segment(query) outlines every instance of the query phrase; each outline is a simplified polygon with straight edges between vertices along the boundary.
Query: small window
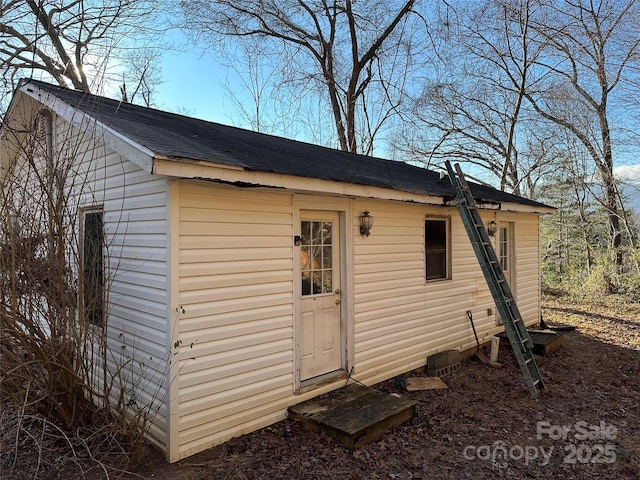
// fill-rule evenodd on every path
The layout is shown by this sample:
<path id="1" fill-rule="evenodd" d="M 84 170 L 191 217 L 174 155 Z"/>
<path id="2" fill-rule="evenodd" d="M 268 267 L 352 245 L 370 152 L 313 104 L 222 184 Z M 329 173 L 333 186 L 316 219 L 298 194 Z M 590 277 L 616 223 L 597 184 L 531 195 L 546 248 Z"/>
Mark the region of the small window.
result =
<path id="1" fill-rule="evenodd" d="M 507 227 L 503 227 L 501 226 L 499 230 L 499 254 L 500 264 L 503 271 L 506 272 L 509 270 L 509 238 L 508 231 Z"/>
<path id="2" fill-rule="evenodd" d="M 88 322 L 95 325 L 102 325 L 104 310 L 104 274 L 103 270 L 104 264 L 103 256 L 104 238 L 103 211 L 84 211 L 83 223 L 82 268 L 81 303 L 84 315 Z"/>
<path id="3" fill-rule="evenodd" d="M 426 280 L 428 281 L 445 279 L 449 278 L 448 231 L 448 219 L 427 219 L 425 222 L 425 250 Z"/>

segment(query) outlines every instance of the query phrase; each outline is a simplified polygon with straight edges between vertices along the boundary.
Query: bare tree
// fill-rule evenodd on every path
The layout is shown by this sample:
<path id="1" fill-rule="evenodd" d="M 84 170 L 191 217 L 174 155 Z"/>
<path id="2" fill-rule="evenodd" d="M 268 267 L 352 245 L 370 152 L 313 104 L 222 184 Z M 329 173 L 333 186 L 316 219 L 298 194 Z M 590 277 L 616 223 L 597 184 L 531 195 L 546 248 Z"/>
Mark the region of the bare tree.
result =
<path id="1" fill-rule="evenodd" d="M 569 131 L 578 139 L 596 166 L 602 182 L 602 202 L 607 212 L 612 247 L 615 253 L 615 263 L 620 268 L 623 263 L 621 220 L 623 213 L 614 176 L 615 134 L 615 94 L 635 70 L 636 77 L 640 53 L 640 37 L 637 29 L 640 4 L 635 0 L 621 2 L 604 0 L 600 2 L 576 0 L 567 0 L 563 2 L 549 2 L 547 7 L 549 14 L 534 27 L 545 47 L 545 53 L 536 61 L 541 80 L 545 85 L 545 89 L 526 93 L 527 98 L 542 117 Z"/>
<path id="2" fill-rule="evenodd" d="M 447 13 L 441 15 L 440 50 L 443 65 L 437 76 L 426 78 L 424 89 L 416 99 L 413 115 L 414 121 L 408 125 L 413 138 L 405 142 L 417 158 L 453 158 L 479 167 L 491 173 L 501 188 L 522 194 L 532 193 L 540 175 L 556 155 L 555 139 L 548 131 L 535 123 L 525 102 L 525 93 L 531 88 L 534 81 L 531 71 L 542 47 L 532 40 L 534 33 L 530 27 L 531 19 L 540 14 L 536 0 L 511 1 L 507 0 L 488 0 L 482 3 L 465 4 L 461 6 L 445 5 Z M 425 138 L 420 138 L 422 132 L 426 132 Z"/>
<path id="3" fill-rule="evenodd" d="M 133 40 L 148 32 L 155 11 L 153 2 L 146 0 L 106 0 L 102 1 L 86 0 L 3 0 L 0 4 L 0 70 L 5 83 L 3 98 L 13 89 L 21 76 L 31 77 L 45 75 L 51 78 L 61 86 L 70 87 L 87 92 L 98 90 L 98 81 L 108 78 L 116 52 L 123 53 L 133 46 Z"/>
<path id="4" fill-rule="evenodd" d="M 248 38 L 261 40 L 252 55 L 276 55 L 282 70 L 275 80 L 282 95 L 281 100 L 287 104 L 287 97 L 305 95 L 322 96 L 328 104 L 340 149 L 353 152 L 372 153 L 375 139 L 401 103 L 408 74 L 416 66 L 412 56 L 425 47 L 424 28 L 412 28 L 411 21 L 423 21 L 413 10 L 416 0 L 398 1 L 367 0 L 355 2 L 348 0 L 225 0 L 214 2 L 197 0 L 181 2 L 185 28 L 190 29 L 196 38 L 215 48 L 229 48 L 224 39 L 241 42 Z M 260 52 L 260 46 L 275 49 Z"/>
<path id="5" fill-rule="evenodd" d="M 223 58 L 223 62 L 228 65 L 235 78 L 239 79 L 239 85 L 234 85 L 234 81 L 228 78 L 222 85 L 239 118 L 240 123 L 248 124 L 252 130 L 260 132 L 272 132 L 280 130 L 286 131 L 287 118 L 291 118 L 294 114 L 291 109 L 293 101 L 286 105 L 270 101 L 274 95 L 273 77 L 277 75 L 277 69 L 282 67 L 271 61 L 271 56 L 264 54 L 259 56 L 254 54 L 260 47 L 258 38 L 250 38 L 239 44 L 235 50 L 225 50 L 220 52 Z M 279 111 L 283 108 L 284 112 Z"/>
<path id="6" fill-rule="evenodd" d="M 122 82 L 120 86 L 121 97 L 124 102 L 139 103 L 149 107 L 153 104 L 153 97 L 156 92 L 157 86 L 162 83 L 161 76 L 161 52 L 157 49 L 147 47 L 126 52 L 124 62 L 126 66 L 125 70 L 122 74 Z M 127 79 L 134 87 L 127 90 Z"/>

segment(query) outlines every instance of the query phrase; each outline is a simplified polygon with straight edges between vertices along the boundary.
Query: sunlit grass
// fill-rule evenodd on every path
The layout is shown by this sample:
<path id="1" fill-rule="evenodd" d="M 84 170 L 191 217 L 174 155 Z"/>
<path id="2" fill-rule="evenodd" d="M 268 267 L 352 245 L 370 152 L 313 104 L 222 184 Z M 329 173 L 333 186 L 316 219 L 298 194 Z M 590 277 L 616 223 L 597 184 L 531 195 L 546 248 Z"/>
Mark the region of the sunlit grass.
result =
<path id="1" fill-rule="evenodd" d="M 590 297 L 560 296 L 544 295 L 543 300 L 543 320 L 551 326 L 561 324 L 574 326 L 583 334 L 611 344 L 640 351 L 640 303 L 630 301 L 623 296 L 607 295 Z"/>

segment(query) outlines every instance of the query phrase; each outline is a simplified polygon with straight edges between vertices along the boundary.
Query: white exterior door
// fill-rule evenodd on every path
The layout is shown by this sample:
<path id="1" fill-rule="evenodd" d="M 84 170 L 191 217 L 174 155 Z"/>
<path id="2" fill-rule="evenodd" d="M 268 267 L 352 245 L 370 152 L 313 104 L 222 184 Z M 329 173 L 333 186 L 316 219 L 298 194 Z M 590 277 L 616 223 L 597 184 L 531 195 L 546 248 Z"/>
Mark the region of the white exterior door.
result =
<path id="1" fill-rule="evenodd" d="M 301 210 L 300 215 L 300 226 L 299 257 L 301 277 L 299 326 L 300 330 L 300 346 L 299 350 L 300 380 L 306 380 L 339 370 L 343 363 L 341 319 L 340 250 L 339 212 Z"/>

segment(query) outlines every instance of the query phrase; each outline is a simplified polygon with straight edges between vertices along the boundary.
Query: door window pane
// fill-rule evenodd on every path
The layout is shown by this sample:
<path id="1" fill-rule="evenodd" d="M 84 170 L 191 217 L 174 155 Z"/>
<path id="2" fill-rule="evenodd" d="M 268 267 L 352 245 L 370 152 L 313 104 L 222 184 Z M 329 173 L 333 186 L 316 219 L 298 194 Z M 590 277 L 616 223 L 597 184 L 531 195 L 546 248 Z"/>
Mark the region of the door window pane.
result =
<path id="1" fill-rule="evenodd" d="M 333 292 L 333 261 L 334 259 L 332 238 L 333 234 L 333 226 L 332 222 L 320 221 L 310 221 L 306 220 L 301 222 L 301 229 L 302 245 L 301 250 L 302 296 L 328 293 Z"/>
<path id="2" fill-rule="evenodd" d="M 330 222 L 324 222 L 323 225 L 323 231 L 322 229 L 323 237 L 323 244 L 327 245 L 331 245 L 332 243 L 332 223 Z"/>
<path id="3" fill-rule="evenodd" d="M 330 293 L 333 291 L 332 276 L 332 271 L 329 269 L 323 271 L 323 292 L 321 293 Z"/>
<path id="4" fill-rule="evenodd" d="M 313 274 L 313 294 L 318 294 L 323 293 L 322 290 L 322 272 L 320 271 L 314 271 Z"/>
<path id="5" fill-rule="evenodd" d="M 323 247 L 323 251 L 322 260 L 323 258 L 322 265 L 323 269 L 331 269 L 332 265 L 332 247 L 330 246 L 325 246 Z"/>

